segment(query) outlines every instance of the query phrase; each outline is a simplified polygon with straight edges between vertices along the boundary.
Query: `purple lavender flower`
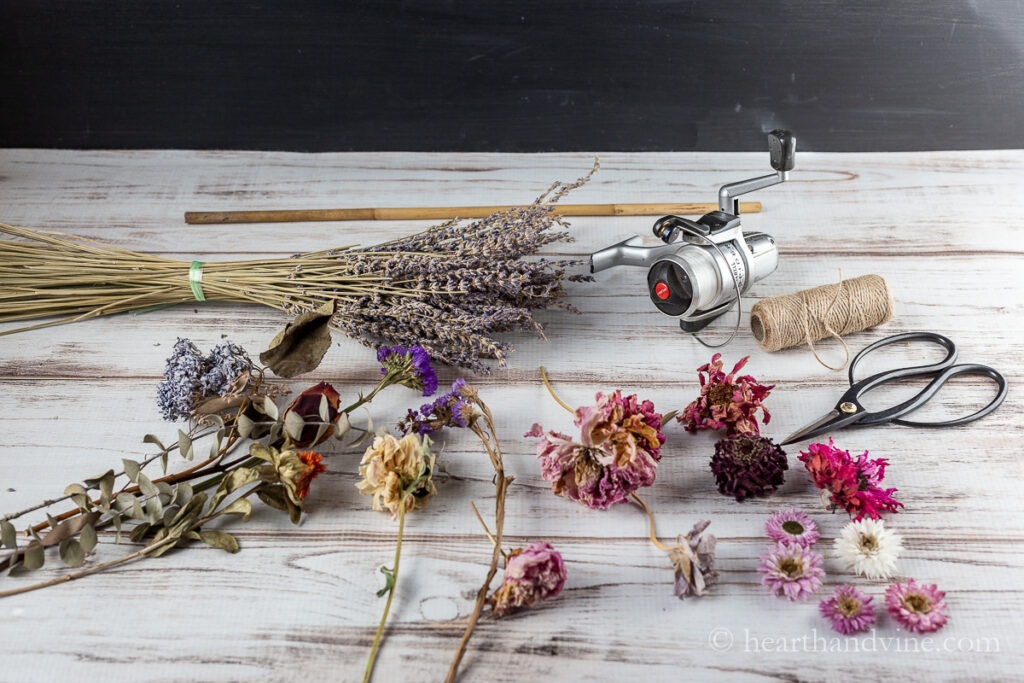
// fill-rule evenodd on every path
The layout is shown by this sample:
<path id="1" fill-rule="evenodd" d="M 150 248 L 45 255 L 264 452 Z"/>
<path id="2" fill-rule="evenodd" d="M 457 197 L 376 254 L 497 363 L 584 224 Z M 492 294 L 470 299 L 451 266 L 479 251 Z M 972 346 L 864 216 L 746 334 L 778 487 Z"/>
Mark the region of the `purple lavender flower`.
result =
<path id="1" fill-rule="evenodd" d="M 422 390 L 424 396 L 431 396 L 437 391 L 438 381 L 436 373 L 431 365 L 430 356 L 424 348 L 418 345 L 408 347 L 404 346 L 381 347 L 378 351 L 377 358 L 382 365 L 381 374 L 385 375 L 394 374 L 395 382 L 414 389 Z"/>
<path id="2" fill-rule="evenodd" d="M 807 547 L 814 545 L 820 536 L 817 526 L 806 513 L 790 508 L 771 515 L 765 524 L 765 531 L 772 540 L 778 542 L 794 542 Z"/>
<path id="3" fill-rule="evenodd" d="M 822 616 L 830 621 L 833 629 L 840 634 L 847 635 L 865 631 L 875 623 L 875 608 L 871 603 L 873 598 L 851 585 L 841 585 L 835 588 L 833 596 L 820 602 L 819 607 Z"/>
<path id="4" fill-rule="evenodd" d="M 792 601 L 806 599 L 821 587 L 824 573 L 821 567 L 823 557 L 812 550 L 797 543 L 779 543 L 761 555 L 758 571 L 763 574 L 762 582 L 774 595 L 783 596 Z"/>

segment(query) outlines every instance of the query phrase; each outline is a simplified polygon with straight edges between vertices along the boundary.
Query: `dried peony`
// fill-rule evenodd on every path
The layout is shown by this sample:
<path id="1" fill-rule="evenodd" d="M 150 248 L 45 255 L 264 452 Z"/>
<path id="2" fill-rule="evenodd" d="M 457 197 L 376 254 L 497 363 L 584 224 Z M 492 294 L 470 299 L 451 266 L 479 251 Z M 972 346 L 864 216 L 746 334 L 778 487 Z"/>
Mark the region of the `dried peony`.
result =
<path id="1" fill-rule="evenodd" d="M 823 490 L 823 496 L 828 496 L 827 505 L 833 509 L 840 506 L 858 521 L 865 517 L 879 519 L 882 511 L 895 512 L 904 505 L 891 497 L 898 489 L 882 489 L 877 485 L 882 482 L 888 462 L 884 459 L 869 459 L 867 450 L 854 461 L 849 452 L 836 448 L 831 438 L 828 445 L 820 443 L 811 444 L 806 452 L 802 452 L 798 459 L 804 462 L 815 486 Z"/>
<path id="2" fill-rule="evenodd" d="M 404 433 L 414 432 L 424 436 L 433 436 L 442 429 L 448 427 L 466 428 L 477 413 L 464 393 L 466 386 L 465 380 L 459 377 L 453 383 L 449 392 L 420 407 L 418 411 L 409 410 L 406 417 L 399 421 L 398 428 Z"/>
<path id="3" fill-rule="evenodd" d="M 864 519 L 851 522 L 844 527 L 834 542 L 834 548 L 845 568 L 870 579 L 886 579 L 896 572 L 896 563 L 902 550 L 902 539 L 897 533 L 885 528 L 883 520 Z"/>
<path id="4" fill-rule="evenodd" d="M 389 434 L 377 435 L 362 458 L 359 473 L 364 479 L 356 484 L 361 494 L 373 496 L 373 510 L 390 510 L 393 519 L 397 519 L 404 496 L 406 512 L 423 505 L 436 491 L 431 477 L 434 467 L 434 457 L 429 454 L 429 439 L 421 440 L 418 434 L 407 434 L 399 441 Z"/>
<path id="5" fill-rule="evenodd" d="M 424 396 L 432 396 L 437 389 L 438 381 L 436 373 L 432 367 L 429 354 L 419 345 L 414 345 L 409 347 L 402 346 L 382 347 L 378 350 L 377 359 L 382 364 L 381 375 L 391 374 L 396 383 L 418 390 L 422 390 Z"/>
<path id="6" fill-rule="evenodd" d="M 524 436 L 541 437 L 537 451 L 544 479 L 552 483 L 552 489 L 556 495 L 565 496 L 593 509 L 606 509 L 616 503 L 624 502 L 637 488 L 654 484 L 661 446 L 666 439 L 661 432 L 661 416 L 650 401 L 639 402 L 635 395 L 623 397 L 619 390 L 611 394 L 597 393 L 595 405 L 577 408 L 574 422 L 580 429 L 580 442 L 573 441 L 568 435 L 552 431 L 545 433 L 538 423 Z"/>
<path id="7" fill-rule="evenodd" d="M 841 585 L 835 588 L 833 596 L 820 602 L 819 607 L 822 616 L 829 620 L 833 629 L 840 634 L 849 635 L 868 630 L 875 622 L 875 608 L 870 602 L 874 599 L 852 585 Z"/>
<path id="8" fill-rule="evenodd" d="M 680 422 L 685 422 L 687 431 L 695 432 L 700 429 L 726 429 L 729 435 L 739 433 L 759 435 L 759 427 L 756 415 L 758 408 L 762 411 L 765 425 L 770 421 L 770 415 L 762 403 L 774 387 L 763 385 L 750 375 L 735 376 L 747 363 L 749 356 L 740 360 L 728 375 L 722 371 L 721 354 L 715 354 L 709 363 L 697 369 L 701 387 L 700 396 L 688 405 L 676 419 Z"/>
<path id="9" fill-rule="evenodd" d="M 821 587 L 824 574 L 821 555 L 797 543 L 779 543 L 761 555 L 758 571 L 763 574 L 762 582 L 775 596 L 783 595 L 790 600 L 806 599 Z"/>
<path id="10" fill-rule="evenodd" d="M 942 628 L 949 619 L 945 614 L 946 604 L 944 600 L 945 593 L 937 589 L 936 584 L 928 585 L 921 584 L 910 578 L 907 583 L 898 583 L 891 585 L 886 589 L 885 600 L 889 612 L 898 622 L 901 627 L 913 633 L 935 632 Z"/>
<path id="11" fill-rule="evenodd" d="M 516 609 L 533 606 L 540 601 L 557 596 L 563 588 L 566 578 L 566 568 L 561 555 L 548 542 L 535 542 L 522 549 L 511 550 L 506 556 L 505 576 L 501 585 L 487 600 L 497 616 L 504 616 Z"/>
<path id="12" fill-rule="evenodd" d="M 286 417 L 288 413 L 295 413 L 305 421 L 317 423 L 324 421 L 324 415 L 321 415 L 321 406 L 326 405 L 326 422 L 333 424 L 337 422 L 341 415 L 340 406 L 340 395 L 331 385 L 325 382 L 320 383 L 301 392 L 289 405 L 285 410 L 282 418 Z M 332 437 L 332 429 L 321 430 L 319 424 L 309 424 L 303 427 L 298 439 L 293 442 L 296 447 L 303 448 L 314 446 L 324 442 Z"/>
<path id="13" fill-rule="evenodd" d="M 817 526 L 806 513 L 790 508 L 771 515 L 765 525 L 765 531 L 774 542 L 797 543 L 805 547 L 809 547 L 815 544 L 820 536 Z"/>
<path id="14" fill-rule="evenodd" d="M 700 597 L 717 581 L 718 575 L 714 568 L 714 556 L 717 540 L 715 536 L 704 532 L 711 520 L 703 520 L 694 525 L 693 529 L 685 536 L 680 535 L 677 540 L 677 547 L 669 551 L 668 555 L 674 569 L 675 577 L 675 594 L 681 600 L 691 595 Z"/>
<path id="15" fill-rule="evenodd" d="M 735 434 L 718 442 L 715 447 L 715 453 L 710 462 L 711 470 L 715 477 L 720 494 L 733 496 L 737 502 L 750 497 L 764 497 L 776 491 L 778 487 L 784 483 L 784 473 L 788 468 L 786 453 L 770 439 L 754 434 Z"/>

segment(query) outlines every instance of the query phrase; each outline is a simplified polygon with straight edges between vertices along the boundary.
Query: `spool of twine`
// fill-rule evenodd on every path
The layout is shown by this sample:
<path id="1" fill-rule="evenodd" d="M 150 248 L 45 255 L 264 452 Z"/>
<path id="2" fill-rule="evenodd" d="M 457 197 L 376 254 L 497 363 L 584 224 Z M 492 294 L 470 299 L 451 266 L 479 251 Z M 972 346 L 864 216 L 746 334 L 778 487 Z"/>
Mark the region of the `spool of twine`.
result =
<path id="1" fill-rule="evenodd" d="M 825 285 L 795 293 L 762 300 L 753 306 L 750 316 L 752 334 L 762 349 L 771 352 L 807 343 L 819 363 L 833 370 L 843 369 L 849 360 L 849 350 L 842 337 L 847 334 L 877 326 L 890 320 L 893 315 L 893 296 L 885 280 L 877 275 L 866 275 L 844 281 L 840 272 L 840 283 Z M 817 354 L 813 343 L 827 337 L 835 337 L 841 342 L 847 357 L 842 366 L 836 367 L 824 362 Z"/>

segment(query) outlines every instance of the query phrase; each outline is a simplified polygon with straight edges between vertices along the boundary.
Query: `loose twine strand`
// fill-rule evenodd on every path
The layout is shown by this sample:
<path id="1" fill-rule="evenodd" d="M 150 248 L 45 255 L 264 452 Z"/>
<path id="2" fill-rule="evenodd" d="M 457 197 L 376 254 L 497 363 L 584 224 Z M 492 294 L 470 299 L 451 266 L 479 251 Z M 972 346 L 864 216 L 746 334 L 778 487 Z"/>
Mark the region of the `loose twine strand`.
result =
<path id="1" fill-rule="evenodd" d="M 761 349 L 771 352 L 804 344 L 808 345 L 817 361 L 826 368 L 840 370 L 846 367 L 851 354 L 843 336 L 885 323 L 892 318 L 894 305 L 892 294 L 885 280 L 877 275 L 867 275 L 844 281 L 840 269 L 839 282 L 760 301 L 751 309 L 751 330 Z M 845 352 L 844 362 L 839 366 L 829 365 L 818 354 L 813 342 L 832 336 L 839 341 Z"/>

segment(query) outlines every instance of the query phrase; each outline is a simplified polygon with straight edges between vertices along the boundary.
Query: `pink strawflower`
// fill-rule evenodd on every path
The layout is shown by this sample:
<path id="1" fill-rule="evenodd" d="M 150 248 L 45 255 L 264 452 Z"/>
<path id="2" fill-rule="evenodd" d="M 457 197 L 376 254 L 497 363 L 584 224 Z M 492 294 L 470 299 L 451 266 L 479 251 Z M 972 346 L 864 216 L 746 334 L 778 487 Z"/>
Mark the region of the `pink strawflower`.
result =
<path id="1" fill-rule="evenodd" d="M 580 441 L 575 441 L 567 435 L 552 431 L 545 433 L 538 423 L 525 436 L 541 437 L 537 451 L 544 479 L 552 483 L 552 489 L 556 495 L 565 496 L 590 508 L 605 509 L 616 503 L 624 502 L 636 489 L 654 484 L 661 446 L 666 439 L 661 431 L 661 416 L 650 401 L 639 402 L 635 394 L 624 397 L 617 391 L 611 394 L 597 393 L 595 405 L 576 409 L 574 422 L 580 429 Z"/>
<path id="2" fill-rule="evenodd" d="M 871 603 L 873 598 L 851 585 L 841 585 L 835 588 L 833 596 L 821 601 L 819 606 L 822 616 L 831 621 L 832 628 L 840 634 L 849 635 L 868 630 L 875 622 L 875 608 Z"/>
<path id="3" fill-rule="evenodd" d="M 504 616 L 515 609 L 532 606 L 540 601 L 557 596 L 563 588 L 566 578 L 566 568 L 561 556 L 548 542 L 535 542 L 522 549 L 514 549 L 507 554 L 504 580 L 500 587 L 489 597 L 488 601 L 497 616 Z"/>
<path id="4" fill-rule="evenodd" d="M 776 596 L 783 596 L 792 601 L 805 600 L 822 586 L 823 569 L 821 568 L 822 556 L 812 550 L 797 543 L 779 543 L 761 555 L 758 571 L 763 574 L 762 583 Z"/>
<path id="5" fill-rule="evenodd" d="M 715 354 L 709 363 L 697 369 L 701 387 L 700 396 L 686 407 L 676 420 L 685 422 L 687 431 L 695 432 L 700 429 L 727 429 L 727 434 L 760 434 L 756 413 L 759 408 L 762 412 L 765 425 L 770 421 L 770 415 L 762 403 L 774 387 L 760 384 L 754 377 L 747 375 L 736 377 L 736 373 L 744 367 L 750 356 L 740 360 L 727 376 L 724 372 L 720 354 Z"/>
<path id="6" fill-rule="evenodd" d="M 936 584 L 928 585 L 921 584 L 910 578 L 906 583 L 898 583 L 891 585 L 886 589 L 885 600 L 889 612 L 898 622 L 901 627 L 913 633 L 924 633 L 937 631 L 945 625 L 949 618 L 945 615 L 946 604 L 944 600 L 945 593 L 937 589 Z"/>
<path id="7" fill-rule="evenodd" d="M 799 544 L 805 547 L 809 547 L 815 544 L 820 536 L 817 526 L 806 513 L 790 508 L 771 515 L 765 524 L 765 531 L 772 540 L 782 543 L 790 542 Z"/>
<path id="8" fill-rule="evenodd" d="M 892 494 L 896 492 L 895 488 L 884 489 L 878 486 L 882 482 L 888 461 L 884 459 L 869 459 L 867 450 L 854 461 L 849 452 L 835 447 L 830 437 L 828 445 L 820 443 L 811 444 L 798 458 L 804 463 L 816 487 L 822 489 L 829 499 L 832 508 L 841 507 L 858 521 L 865 517 L 879 519 L 882 512 L 895 512 L 904 505 L 893 498 Z"/>

